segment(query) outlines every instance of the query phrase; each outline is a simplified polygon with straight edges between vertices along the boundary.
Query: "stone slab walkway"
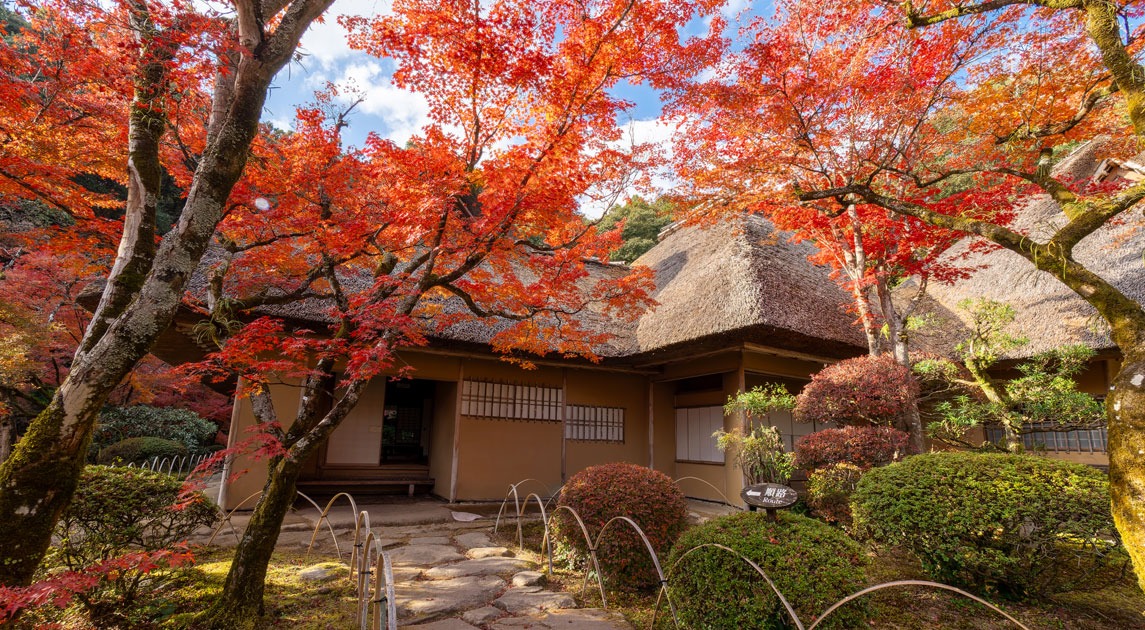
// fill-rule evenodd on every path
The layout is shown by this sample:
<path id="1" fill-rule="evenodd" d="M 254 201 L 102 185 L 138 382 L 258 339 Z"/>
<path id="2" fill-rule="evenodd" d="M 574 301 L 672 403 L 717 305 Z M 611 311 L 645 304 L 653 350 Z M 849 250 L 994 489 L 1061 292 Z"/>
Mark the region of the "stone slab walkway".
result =
<path id="1" fill-rule="evenodd" d="M 506 630 L 510 629 L 631 630 L 631 626 L 616 612 L 599 609 L 578 609 L 572 595 L 546 588 L 544 574 L 534 561 L 516 557 L 510 549 L 494 543 L 490 536 L 494 520 L 488 516 L 472 522 L 456 522 L 444 504 L 359 506 L 370 512 L 372 528 L 392 562 L 399 627 L 432 630 Z M 285 523 L 278 542 L 279 548 L 305 550 L 319 515 L 303 509 L 293 513 Z M 348 506 L 332 511 L 330 519 L 345 561 L 353 541 L 353 520 Z M 316 545 L 325 553 L 334 554 L 330 531 L 323 524 Z M 233 547 L 234 537 L 225 528 L 213 544 Z M 515 532 L 515 525 L 502 522 L 502 532 Z M 245 524 L 237 513 L 235 523 L 239 532 Z"/>
<path id="2" fill-rule="evenodd" d="M 573 630 L 607 630 L 632 628 L 618 614 L 598 609 L 577 609 L 572 595 L 546 588 L 543 574 L 533 561 L 515 557 L 508 548 L 494 544 L 488 535 L 493 523 L 483 519 L 472 523 L 434 523 L 415 527 L 381 527 L 374 530 L 392 541 L 386 550 L 394 566 L 396 602 L 400 627 L 434 630 L 456 630 L 526 628 L 559 628 Z"/>

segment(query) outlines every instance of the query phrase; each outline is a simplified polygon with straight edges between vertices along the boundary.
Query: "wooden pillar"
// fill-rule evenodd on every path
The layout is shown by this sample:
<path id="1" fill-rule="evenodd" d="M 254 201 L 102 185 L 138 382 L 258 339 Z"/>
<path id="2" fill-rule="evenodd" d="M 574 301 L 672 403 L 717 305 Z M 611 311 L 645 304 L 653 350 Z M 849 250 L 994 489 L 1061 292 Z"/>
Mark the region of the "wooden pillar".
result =
<path id="1" fill-rule="evenodd" d="M 561 470 L 561 481 L 562 487 L 567 480 L 567 409 L 568 405 L 567 388 L 567 368 L 561 368 L 562 378 L 560 414 L 561 434 L 561 460 L 560 464 Z"/>
<path id="2" fill-rule="evenodd" d="M 464 358 L 459 361 L 458 377 L 456 393 L 451 467 L 449 500 L 451 504 L 457 501 L 457 491 L 460 445 L 460 439 L 463 393 L 464 389 Z"/>
<path id="3" fill-rule="evenodd" d="M 648 382 L 647 394 L 648 398 L 647 406 L 648 446 L 648 466 L 651 470 L 655 468 L 654 449 L 655 415 L 654 410 L 655 384 L 650 378 Z"/>

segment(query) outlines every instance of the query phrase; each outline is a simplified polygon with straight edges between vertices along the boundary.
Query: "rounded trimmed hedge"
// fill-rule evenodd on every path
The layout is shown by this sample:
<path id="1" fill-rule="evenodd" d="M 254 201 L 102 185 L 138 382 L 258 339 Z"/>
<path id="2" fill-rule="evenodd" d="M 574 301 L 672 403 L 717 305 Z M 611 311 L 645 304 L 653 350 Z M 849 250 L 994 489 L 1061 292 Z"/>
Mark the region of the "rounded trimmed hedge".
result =
<path id="1" fill-rule="evenodd" d="M 568 506 L 578 513 L 594 540 L 608 521 L 614 517 L 626 516 L 638 524 L 649 540 L 659 557 L 663 557 L 686 526 L 687 512 L 684 495 L 675 482 L 661 472 L 630 463 L 612 463 L 587 468 L 573 475 L 563 487 L 558 506 Z M 652 561 L 642 540 L 631 526 L 621 521 L 610 525 L 596 552 L 602 571 L 615 588 L 642 588 L 658 584 L 659 580 Z M 554 534 L 558 542 L 582 559 L 588 556 L 588 548 L 579 526 L 566 509 L 555 512 Z"/>
<path id="2" fill-rule="evenodd" d="M 705 548 L 684 556 L 689 550 L 706 543 L 718 543 L 733 549 L 754 561 L 765 571 L 804 622 L 808 623 L 834 603 L 859 590 L 865 585 L 867 559 L 860 545 L 835 528 L 813 519 L 782 512 L 777 522 L 772 522 L 764 512 L 743 512 L 714 519 L 683 534 L 674 546 L 665 568 L 669 573 L 670 593 L 684 628 L 787 628 L 793 626 L 790 617 L 771 589 L 753 568 L 737 556 L 717 548 Z M 837 610 L 824 624 L 824 628 L 850 628 L 863 626 L 868 610 L 862 599 Z"/>
<path id="3" fill-rule="evenodd" d="M 937 581 L 1016 599 L 1105 586 L 1099 578 L 1110 564 L 1125 562 L 1110 513 L 1109 481 L 1105 472 L 1083 465 L 1026 455 L 945 452 L 920 455 L 865 473 L 852 496 L 853 531 L 881 543 L 904 546 L 918 558 L 926 572 Z"/>
<path id="4" fill-rule="evenodd" d="M 122 440 L 99 451 L 98 464 L 132 463 L 141 464 L 150 461 L 155 458 L 168 458 L 185 456 L 189 453 L 184 445 L 174 441 L 155 437 L 139 437 Z"/>

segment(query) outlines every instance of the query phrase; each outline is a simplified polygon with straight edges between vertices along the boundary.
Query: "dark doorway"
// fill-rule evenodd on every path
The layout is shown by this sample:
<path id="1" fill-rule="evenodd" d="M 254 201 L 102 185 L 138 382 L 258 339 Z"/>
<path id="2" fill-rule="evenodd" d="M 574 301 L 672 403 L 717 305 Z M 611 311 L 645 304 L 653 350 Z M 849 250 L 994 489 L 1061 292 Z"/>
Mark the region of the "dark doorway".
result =
<path id="1" fill-rule="evenodd" d="M 435 386 L 433 381 L 413 379 L 387 381 L 382 434 L 381 464 L 428 464 L 429 444 L 429 430 L 432 423 Z"/>

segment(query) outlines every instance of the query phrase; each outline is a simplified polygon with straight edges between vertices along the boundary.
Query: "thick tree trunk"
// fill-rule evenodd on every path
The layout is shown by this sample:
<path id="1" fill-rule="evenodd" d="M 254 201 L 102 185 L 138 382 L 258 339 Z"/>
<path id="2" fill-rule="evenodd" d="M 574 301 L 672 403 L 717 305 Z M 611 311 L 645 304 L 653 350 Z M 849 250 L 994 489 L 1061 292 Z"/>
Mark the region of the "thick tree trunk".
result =
<path id="1" fill-rule="evenodd" d="M 15 430 L 13 423 L 10 418 L 0 419 L 0 464 L 2 464 L 10 455 L 14 440 Z"/>
<path id="2" fill-rule="evenodd" d="M 294 460 L 287 456 L 278 459 L 269 466 L 267 483 L 236 549 L 222 592 L 200 620 L 202 627 L 221 630 L 244 630 L 264 627 L 261 621 L 266 575 L 283 521 L 296 497 L 296 483 L 302 467 Z"/>
<path id="3" fill-rule="evenodd" d="M 243 629 L 260 627 L 266 574 L 282 523 L 295 498 L 297 481 L 304 462 L 316 452 L 334 430 L 357 404 L 368 380 L 351 380 L 331 409 L 323 415 L 321 400 L 334 381 L 332 361 L 324 360 L 316 371 L 321 376 L 311 376 L 304 385 L 302 401 L 295 420 L 284 436 L 287 453 L 268 466 L 268 481 L 236 551 L 221 594 L 198 622 L 203 627 L 222 630 Z M 266 423 L 274 419 L 274 410 L 267 394 L 263 393 L 260 400 L 252 397 L 252 403 L 260 420 Z"/>
<path id="4" fill-rule="evenodd" d="M 1107 399 L 1109 473 L 1113 518 L 1136 570 L 1140 587 L 1145 590 L 1145 504 L 1145 347 L 1122 348 L 1125 355 L 1120 373 L 1115 378 Z"/>
<path id="5" fill-rule="evenodd" d="M 244 168 L 251 143 L 256 134 L 268 85 L 276 72 L 291 58 L 305 27 L 326 9 L 333 0 L 296 0 L 287 7 L 272 36 L 267 38 L 260 14 L 264 4 L 238 1 L 238 38 L 245 48 L 235 67 L 221 73 L 208 132 L 207 145 L 198 165 L 179 224 L 164 238 L 145 277 L 124 277 L 105 287 L 105 295 L 118 292 L 125 281 L 135 287 L 128 300 L 118 300 L 114 309 L 103 309 L 90 337 L 81 344 L 70 373 L 45 410 L 38 416 L 9 459 L 0 465 L 0 558 L 0 586 L 29 584 L 38 564 L 49 545 L 55 524 L 72 497 L 98 413 L 112 390 L 149 350 L 152 343 L 170 325 L 182 297 L 184 286 L 198 264 L 224 212 L 225 203 Z M 144 141 L 132 144 L 132 159 L 152 159 L 141 152 L 158 146 Z M 147 118 L 132 116 L 133 131 L 148 134 Z M 124 226 L 138 236 L 149 228 L 129 221 Z M 147 199 L 131 199 L 128 205 L 145 211 Z M 133 258 L 147 250 L 144 246 L 125 252 Z M 145 186 L 128 189 L 136 195 L 145 193 Z M 121 268 L 131 272 L 136 263 L 125 263 Z"/>

